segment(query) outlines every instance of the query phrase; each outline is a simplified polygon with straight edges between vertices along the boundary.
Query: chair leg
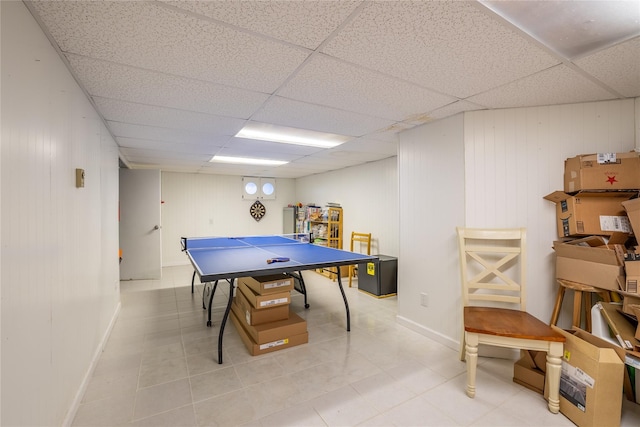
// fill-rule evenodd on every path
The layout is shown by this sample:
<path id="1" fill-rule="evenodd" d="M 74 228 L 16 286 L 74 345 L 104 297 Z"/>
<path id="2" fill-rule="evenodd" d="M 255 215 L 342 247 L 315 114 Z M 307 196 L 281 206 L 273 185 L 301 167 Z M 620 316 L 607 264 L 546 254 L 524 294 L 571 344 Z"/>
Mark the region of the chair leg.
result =
<path id="1" fill-rule="evenodd" d="M 561 285 L 558 285 L 558 290 L 554 308 L 551 319 L 550 324 L 551 325 L 557 325 L 557 323 L 565 292 L 565 287 Z"/>
<path id="2" fill-rule="evenodd" d="M 465 333 L 466 349 L 466 360 L 467 382 L 466 393 L 471 398 L 475 398 L 476 386 L 477 359 L 478 357 L 478 335 L 471 333 Z"/>
<path id="3" fill-rule="evenodd" d="M 578 328 L 582 328 L 581 322 L 582 302 L 582 292 L 578 290 L 574 290 L 574 298 L 573 315 L 572 326 L 577 326 Z"/>
<path id="4" fill-rule="evenodd" d="M 349 275 L 348 286 L 351 287 L 352 287 L 352 280 L 354 271 L 354 267 L 350 265 L 349 268 Z"/>
<path id="5" fill-rule="evenodd" d="M 464 325 L 462 328 L 462 332 L 460 335 L 460 361 L 463 362 L 467 360 L 466 355 L 466 350 L 467 352 L 466 346 L 466 342 L 465 337 L 467 334 L 464 330 Z"/>
<path id="6" fill-rule="evenodd" d="M 561 370 L 561 360 L 563 353 L 563 343 L 555 342 L 550 343 L 549 351 L 546 358 L 546 366 L 547 370 L 546 375 L 546 385 L 548 388 L 548 405 L 550 412 L 557 414 L 559 411 L 559 394 Z"/>

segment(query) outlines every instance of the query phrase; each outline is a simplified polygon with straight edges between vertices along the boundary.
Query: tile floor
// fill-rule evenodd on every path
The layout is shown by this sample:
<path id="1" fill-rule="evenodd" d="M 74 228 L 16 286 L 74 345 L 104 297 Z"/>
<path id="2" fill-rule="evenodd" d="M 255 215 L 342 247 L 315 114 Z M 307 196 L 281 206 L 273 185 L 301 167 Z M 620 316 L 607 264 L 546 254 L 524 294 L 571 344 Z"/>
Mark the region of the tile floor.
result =
<path id="1" fill-rule="evenodd" d="M 481 358 L 478 370 L 476 399 L 470 399 L 464 394 L 465 368 L 455 351 L 395 323 L 396 298 L 377 299 L 351 288 L 346 288 L 351 310 L 351 332 L 347 333 L 344 306 L 336 284 L 313 272 L 304 272 L 311 308 L 305 311 L 302 296 L 293 291 L 292 307 L 308 321 L 309 344 L 254 357 L 249 355 L 231 322 L 227 324 L 224 336 L 223 364 L 218 364 L 216 348 L 219 324 L 226 302 L 228 284 L 219 288 L 214 301 L 214 327 L 206 328 L 206 311 L 201 308 L 201 285 L 193 296 L 190 292 L 191 267 L 164 268 L 162 280 L 121 282 L 121 312 L 73 422 L 74 426 L 470 426 L 574 426 L 564 415 L 551 415 L 542 396 L 512 382 L 513 361 Z M 622 426 L 640 426 L 640 406 L 624 402 Z"/>

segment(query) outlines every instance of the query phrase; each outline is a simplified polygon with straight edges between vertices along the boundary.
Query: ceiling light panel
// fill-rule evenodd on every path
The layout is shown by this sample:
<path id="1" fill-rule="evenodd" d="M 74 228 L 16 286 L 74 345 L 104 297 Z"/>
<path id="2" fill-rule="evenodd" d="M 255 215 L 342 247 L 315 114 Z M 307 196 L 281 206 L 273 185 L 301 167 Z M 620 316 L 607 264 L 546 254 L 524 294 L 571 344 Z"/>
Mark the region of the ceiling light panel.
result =
<path id="1" fill-rule="evenodd" d="M 551 49 L 568 59 L 580 57 L 636 36 L 640 35 L 640 2 L 636 0 L 616 1 L 618 0 L 592 1 L 545 0 L 547 1 L 481 1 L 485 6 L 515 25 Z"/>
<path id="2" fill-rule="evenodd" d="M 260 140 L 288 144 L 300 145 L 325 148 L 331 148 L 339 145 L 352 138 L 347 136 L 288 127 L 272 125 L 264 123 L 250 122 L 234 136 L 241 138 Z"/>
<path id="3" fill-rule="evenodd" d="M 289 162 L 277 160 L 256 158 L 240 157 L 236 157 L 220 156 L 216 155 L 211 158 L 210 162 L 216 163 L 217 162 L 221 163 L 240 164 L 255 165 L 276 166 L 280 166 Z"/>

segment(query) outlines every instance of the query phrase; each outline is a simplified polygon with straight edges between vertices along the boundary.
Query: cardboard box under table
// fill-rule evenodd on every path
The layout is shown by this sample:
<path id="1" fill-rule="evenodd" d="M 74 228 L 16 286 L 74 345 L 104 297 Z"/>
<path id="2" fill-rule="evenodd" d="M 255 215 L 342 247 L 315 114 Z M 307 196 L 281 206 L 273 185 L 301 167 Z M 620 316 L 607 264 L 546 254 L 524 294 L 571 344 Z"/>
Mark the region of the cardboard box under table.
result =
<path id="1" fill-rule="evenodd" d="M 252 306 L 242 289 L 237 289 L 235 301 L 241 311 L 244 315 L 247 324 L 252 326 L 282 320 L 286 320 L 289 316 L 289 305 L 279 305 L 263 308 L 256 308 Z"/>
<path id="2" fill-rule="evenodd" d="M 567 332 L 552 325 L 555 330 L 564 335 L 566 339 L 562 364 L 562 371 L 560 383 L 560 412 L 580 427 L 618 426 L 620 422 L 622 406 L 622 395 L 624 372 L 624 365 L 615 351 L 603 340 L 577 328 Z"/>
<path id="3" fill-rule="evenodd" d="M 252 326 L 246 323 L 238 306 L 235 302 L 232 304 L 231 319 L 248 351 L 254 356 L 271 352 L 303 344 L 308 342 L 308 332 L 306 326 L 306 321 L 293 312 L 290 312 L 288 320 L 278 321 L 260 325 Z"/>
<path id="4" fill-rule="evenodd" d="M 617 291 L 621 290 L 624 283 L 624 263 L 622 255 L 614 249 L 606 245 L 603 240 L 596 238 L 588 238 L 567 242 L 555 242 L 553 247 L 556 254 L 556 278 L 593 286 L 597 288 Z"/>
<path id="5" fill-rule="evenodd" d="M 565 160 L 564 177 L 564 191 L 571 193 L 582 190 L 624 190 L 640 188 L 640 153 L 632 152 L 625 153 L 604 153 L 580 155 Z"/>
<path id="6" fill-rule="evenodd" d="M 615 232 L 631 233 L 632 231 L 627 212 L 621 204 L 638 194 L 631 192 L 582 192 L 575 195 L 570 195 L 561 191 L 556 191 L 543 198 L 556 204 L 556 215 L 557 233 L 559 237 L 598 235 L 608 236 Z"/>
<path id="7" fill-rule="evenodd" d="M 256 294 L 263 295 L 293 290 L 294 287 L 293 278 L 282 274 L 278 275 L 272 275 L 252 277 L 244 277 L 239 279 L 250 288 L 254 290 Z"/>
<path id="8" fill-rule="evenodd" d="M 245 278 L 238 278 L 238 288 L 245 296 L 250 303 L 255 308 L 260 309 L 282 305 L 286 305 L 290 304 L 291 299 L 290 291 L 282 291 L 270 293 L 262 296 L 246 285 Z"/>

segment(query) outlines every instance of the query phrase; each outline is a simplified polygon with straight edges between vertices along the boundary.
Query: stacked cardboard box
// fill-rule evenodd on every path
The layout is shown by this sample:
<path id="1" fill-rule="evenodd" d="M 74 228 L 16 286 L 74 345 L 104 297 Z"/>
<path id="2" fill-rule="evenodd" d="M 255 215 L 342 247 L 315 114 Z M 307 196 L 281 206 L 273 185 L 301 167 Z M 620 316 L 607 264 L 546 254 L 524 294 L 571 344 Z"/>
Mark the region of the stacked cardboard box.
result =
<path id="1" fill-rule="evenodd" d="M 238 286 L 232 306 L 231 318 L 244 344 L 253 356 L 275 351 L 306 343 L 308 342 L 307 322 L 290 309 L 291 293 L 294 285 L 292 278 L 284 275 L 270 275 L 272 276 L 248 277 L 238 278 Z"/>
<path id="2" fill-rule="evenodd" d="M 572 331 L 562 331 L 567 337 L 562 367 L 560 410 L 576 424 L 582 426 L 619 425 L 621 405 L 618 399 L 622 387 L 629 400 L 635 401 L 628 368 L 624 366 L 630 356 L 635 356 L 640 341 L 635 340 L 633 327 L 628 331 L 629 323 L 622 311 L 633 312 L 633 302 L 640 302 L 640 293 L 637 299 L 628 298 L 630 292 L 639 292 L 637 281 L 640 277 L 640 262 L 630 255 L 638 252 L 634 242 L 640 231 L 640 154 L 632 153 L 603 153 L 576 156 L 565 161 L 564 180 L 564 191 L 555 191 L 544 198 L 556 203 L 556 226 L 559 239 L 553 245 L 556 256 L 556 278 L 562 279 L 616 292 L 624 296 L 622 305 L 605 304 L 607 317 L 614 330 L 619 330 L 617 323 L 623 323 L 624 337 L 634 348 L 625 349 L 575 327 Z"/>
<path id="3" fill-rule="evenodd" d="M 557 233 L 560 240 L 553 244 L 556 255 L 556 278 L 562 279 L 613 291 L 626 291 L 633 288 L 633 273 L 630 287 L 626 284 L 625 267 L 632 272 L 636 271 L 636 264 L 625 264 L 625 254 L 629 252 L 629 239 L 631 235 L 640 235 L 640 199 L 637 198 L 640 193 L 640 153 L 606 153 L 579 155 L 566 160 L 564 174 L 564 191 L 556 191 L 544 197 L 556 204 L 556 223 Z"/>

